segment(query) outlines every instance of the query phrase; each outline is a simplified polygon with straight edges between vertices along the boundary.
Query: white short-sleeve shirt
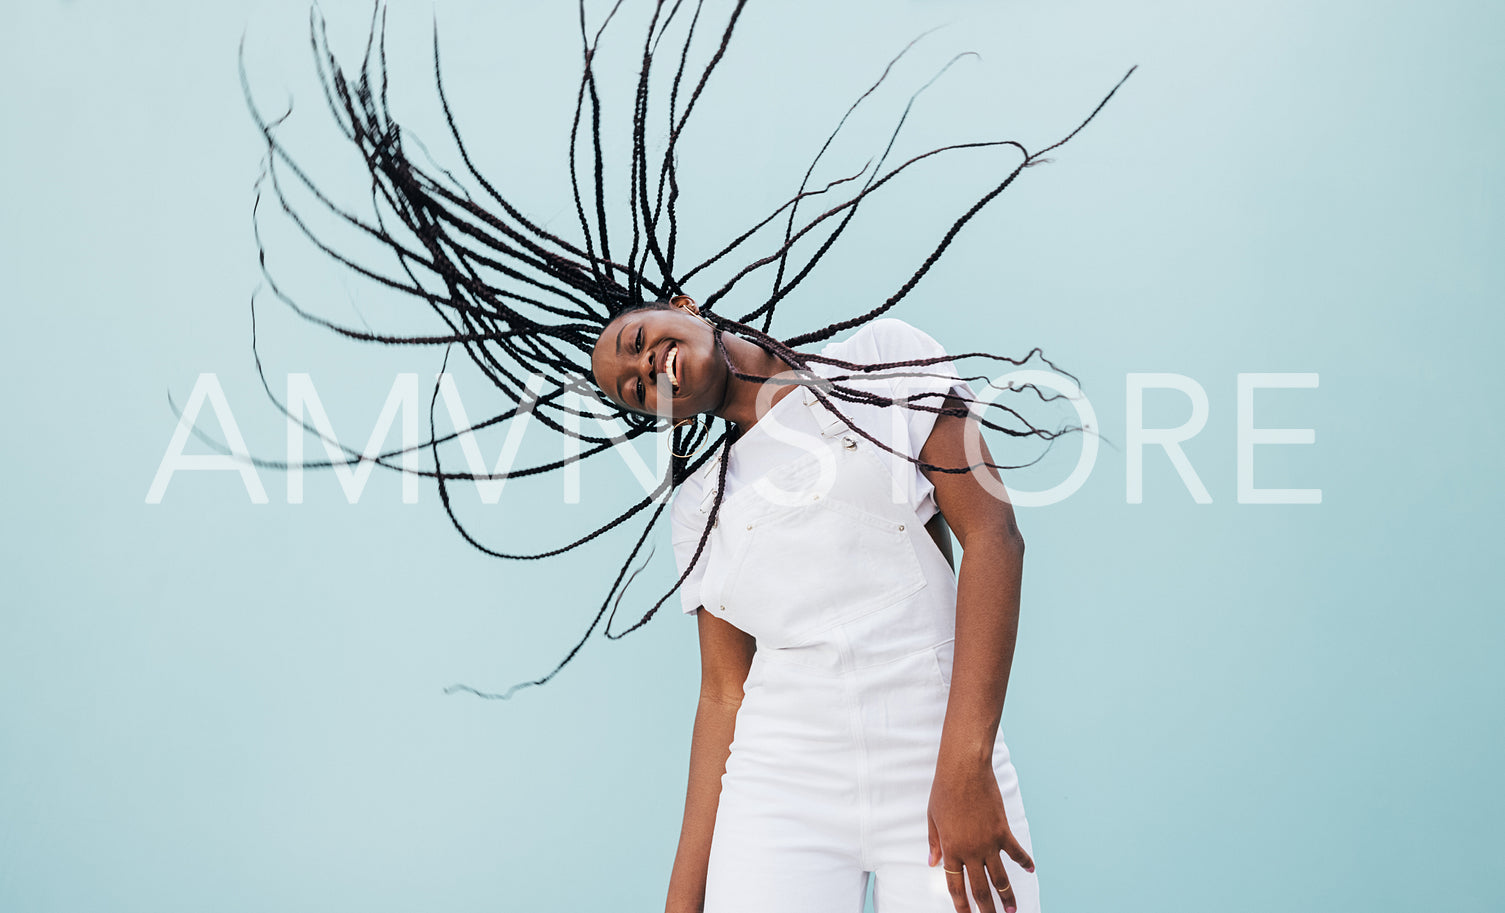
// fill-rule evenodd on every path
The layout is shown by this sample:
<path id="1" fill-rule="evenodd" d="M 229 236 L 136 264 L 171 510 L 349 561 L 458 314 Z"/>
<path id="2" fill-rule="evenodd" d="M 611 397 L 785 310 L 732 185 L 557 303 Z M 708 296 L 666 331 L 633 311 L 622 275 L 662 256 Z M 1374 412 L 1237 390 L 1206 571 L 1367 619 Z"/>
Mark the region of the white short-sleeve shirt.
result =
<path id="1" fill-rule="evenodd" d="M 808 388 L 784 395 L 732 446 L 726 481 L 726 496 L 758 481 L 771 470 L 806 454 L 810 438 L 855 427 L 898 453 L 917 458 L 935 423 L 937 413 L 909 408 L 834 401 L 850 423 L 829 412 Z M 859 329 L 850 338 L 824 346 L 820 355 L 858 364 L 885 363 L 946 356 L 945 351 L 931 336 L 900 319 L 880 317 Z M 925 393 L 953 393 L 970 400 L 973 392 L 948 360 L 937 364 L 886 370 L 881 373 L 912 372 L 917 376 L 863 377 L 843 367 L 811 362 L 811 371 L 824 378 L 843 376 L 842 384 L 899 398 Z M 690 475 L 678 488 L 671 509 L 671 538 L 679 574 L 690 564 L 703 532 L 721 468 L 719 454 Z M 907 504 L 923 524 L 937 513 L 933 485 L 913 462 L 885 451 L 882 456 L 893 477 L 892 500 Z M 682 610 L 690 614 L 699 610 L 704 554 L 680 587 Z M 806 560 L 829 544 L 798 541 L 797 535 L 786 544 L 792 561 Z M 940 407 L 944 397 L 934 394 L 914 401 L 927 406 Z"/>

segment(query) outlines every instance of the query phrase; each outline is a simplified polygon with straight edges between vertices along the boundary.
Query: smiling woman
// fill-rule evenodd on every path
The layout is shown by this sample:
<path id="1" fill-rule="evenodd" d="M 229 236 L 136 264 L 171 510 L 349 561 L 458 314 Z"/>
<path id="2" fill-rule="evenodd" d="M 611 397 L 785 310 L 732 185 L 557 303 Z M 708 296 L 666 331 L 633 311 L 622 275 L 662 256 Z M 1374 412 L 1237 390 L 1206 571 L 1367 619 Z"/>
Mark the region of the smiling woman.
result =
<path id="1" fill-rule="evenodd" d="M 688 296 L 677 296 L 670 302 L 655 302 L 619 314 L 606 326 L 591 355 L 591 370 L 604 396 L 621 408 L 674 420 L 717 411 L 725 394 L 728 375 L 725 366 L 717 356 L 711 323 L 699 316 L 699 308 Z M 660 374 L 669 382 L 670 398 L 662 398 L 657 384 Z"/>
<path id="2" fill-rule="evenodd" d="M 384 12 L 379 6 L 361 68 L 351 79 L 328 49 L 323 20 L 313 15 L 313 43 L 330 110 L 369 172 L 373 213 L 352 214 L 321 191 L 245 92 L 266 142 L 266 187 L 316 247 L 352 271 L 432 308 L 444 325 L 437 334 L 403 336 L 341 326 L 298 304 L 267 274 L 272 293 L 312 322 L 353 339 L 392 345 L 458 347 L 514 406 L 475 426 L 499 426 L 525 413 L 588 445 L 566 460 L 513 470 L 509 476 L 539 474 L 606 452 L 623 437 L 581 434 L 582 417 L 627 424 L 626 439 L 667 431 L 673 458 L 657 490 L 570 542 L 529 554 L 484 546 L 455 519 L 445 486 L 476 475 L 443 470 L 439 447 L 457 435 L 432 435 L 430 476 L 465 541 L 497 558 L 532 559 L 560 556 L 636 518 L 637 534 L 579 642 L 548 673 L 499 693 L 455 688 L 496 699 L 553 679 L 597 629 L 618 638 L 644 625 L 676 591 L 699 625 L 703 674 L 684 824 L 669 890 L 670 909 L 818 911 L 856 905 L 872 872 L 883 910 L 933 910 L 937 901 L 988 911 L 1039 908 L 1018 781 L 999 730 L 1018 617 L 1023 544 L 997 470 L 978 429 L 1049 442 L 1077 428 L 1046 431 L 1000 401 L 980 402 L 952 364 L 960 358 L 1026 362 L 985 352 L 949 354 L 923 331 L 884 315 L 912 291 L 965 225 L 1030 166 L 1077 134 L 1107 101 L 1062 140 L 1033 152 L 1011 139 L 940 146 L 890 166 L 893 138 L 868 169 L 818 185 L 811 177 L 848 117 L 842 117 L 791 196 L 753 226 L 734 233 L 680 226 L 678 147 L 747 2 L 731 2 L 717 28 L 706 3 L 645 3 L 625 188 L 615 196 L 606 187 L 599 43 L 625 4 L 613 5 L 594 30 L 584 27 L 566 173 L 579 231 L 545 230 L 475 167 L 446 96 L 436 49 L 435 82 L 450 136 L 475 192 L 449 170 L 416 163 L 386 101 Z M 869 198 L 933 160 L 977 149 L 1007 152 L 1013 162 L 939 237 L 922 242 L 914 271 L 887 297 L 825 327 L 782 337 L 769 333 L 777 306 L 819 266 Z M 621 631 L 611 626 L 634 565 L 670 501 L 678 578 Z M 361 264 L 311 230 L 285 192 L 289 176 L 346 226 L 384 242 L 397 270 Z M 717 288 L 706 271 L 746 248 L 757 252 Z M 800 212 L 809 197 L 848 193 L 814 216 Z M 959 570 L 952 572 L 948 527 L 966 548 Z M 680 261 L 691 237 L 707 251 L 690 267 Z M 772 290 L 750 293 L 743 280 L 772 273 Z M 848 115 L 886 81 L 887 67 Z M 988 406 L 1005 412 L 1007 425 L 986 418 Z M 730 317 L 716 309 L 735 300 L 743 312 Z M 698 278 L 703 305 L 685 294 Z M 398 470 L 391 452 L 373 460 Z M 536 397 L 524 381 L 545 379 Z"/>
<path id="3" fill-rule="evenodd" d="M 701 316 L 698 305 L 689 296 L 679 295 L 668 301 L 656 301 L 620 313 L 607 324 L 591 355 L 591 371 L 602 394 L 619 408 L 676 422 L 706 414 L 746 428 L 757 420 L 753 405 L 757 390 L 738 382 L 730 366 L 733 362 L 759 378 L 770 378 L 789 366 L 747 339 L 730 334 L 718 335 L 712 322 Z M 718 342 L 729 354 L 725 361 L 718 349 Z M 772 393 L 776 398 L 785 395 L 787 389 Z"/>

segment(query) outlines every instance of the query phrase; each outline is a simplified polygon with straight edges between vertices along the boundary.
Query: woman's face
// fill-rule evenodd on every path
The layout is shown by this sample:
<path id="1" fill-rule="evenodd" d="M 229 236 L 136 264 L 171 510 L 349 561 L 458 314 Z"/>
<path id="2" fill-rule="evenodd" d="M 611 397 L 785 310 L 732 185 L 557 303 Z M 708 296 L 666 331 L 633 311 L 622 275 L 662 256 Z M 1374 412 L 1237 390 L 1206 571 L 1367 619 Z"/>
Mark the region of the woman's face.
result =
<path id="1" fill-rule="evenodd" d="M 729 372 L 716 350 L 711 325 L 678 306 L 640 308 L 620 315 L 606 326 L 592 353 L 592 372 L 597 383 L 613 403 L 633 411 L 656 416 L 662 411 L 673 421 L 712 411 L 723 403 Z M 659 398 L 659 378 L 667 373 L 670 399 L 661 405 Z"/>

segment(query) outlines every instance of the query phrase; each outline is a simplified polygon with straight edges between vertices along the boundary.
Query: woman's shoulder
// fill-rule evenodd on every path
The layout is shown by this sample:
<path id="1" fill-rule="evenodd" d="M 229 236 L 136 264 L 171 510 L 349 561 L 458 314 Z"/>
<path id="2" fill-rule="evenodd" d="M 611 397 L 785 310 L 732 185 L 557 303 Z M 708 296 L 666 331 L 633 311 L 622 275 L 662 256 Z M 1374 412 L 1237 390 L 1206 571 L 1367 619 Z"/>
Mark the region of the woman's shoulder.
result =
<path id="1" fill-rule="evenodd" d="M 902 319 L 887 317 L 878 319 L 869 324 L 872 335 L 873 343 L 882 356 L 889 360 L 899 360 L 904 358 L 931 357 L 944 353 L 942 346 L 926 331 Z"/>
<path id="2" fill-rule="evenodd" d="M 847 361 L 894 361 L 942 355 L 945 351 L 932 336 L 903 319 L 892 317 L 880 317 L 868 322 L 846 339 L 828 345 L 822 354 Z"/>

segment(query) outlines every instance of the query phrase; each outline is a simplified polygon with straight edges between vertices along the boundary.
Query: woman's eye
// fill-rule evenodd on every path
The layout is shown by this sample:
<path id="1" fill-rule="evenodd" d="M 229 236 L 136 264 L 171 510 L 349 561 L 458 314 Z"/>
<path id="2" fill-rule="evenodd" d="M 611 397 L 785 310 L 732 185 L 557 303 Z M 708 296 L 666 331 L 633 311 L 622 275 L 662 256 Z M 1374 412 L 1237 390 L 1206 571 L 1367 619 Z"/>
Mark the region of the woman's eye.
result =
<path id="1" fill-rule="evenodd" d="M 643 331 L 641 326 L 638 331 L 636 339 L 637 351 L 641 353 L 643 346 Z"/>
<path id="2" fill-rule="evenodd" d="M 637 383 L 637 392 L 640 403 L 641 404 L 645 403 L 645 394 L 643 382 L 640 379 Z"/>

